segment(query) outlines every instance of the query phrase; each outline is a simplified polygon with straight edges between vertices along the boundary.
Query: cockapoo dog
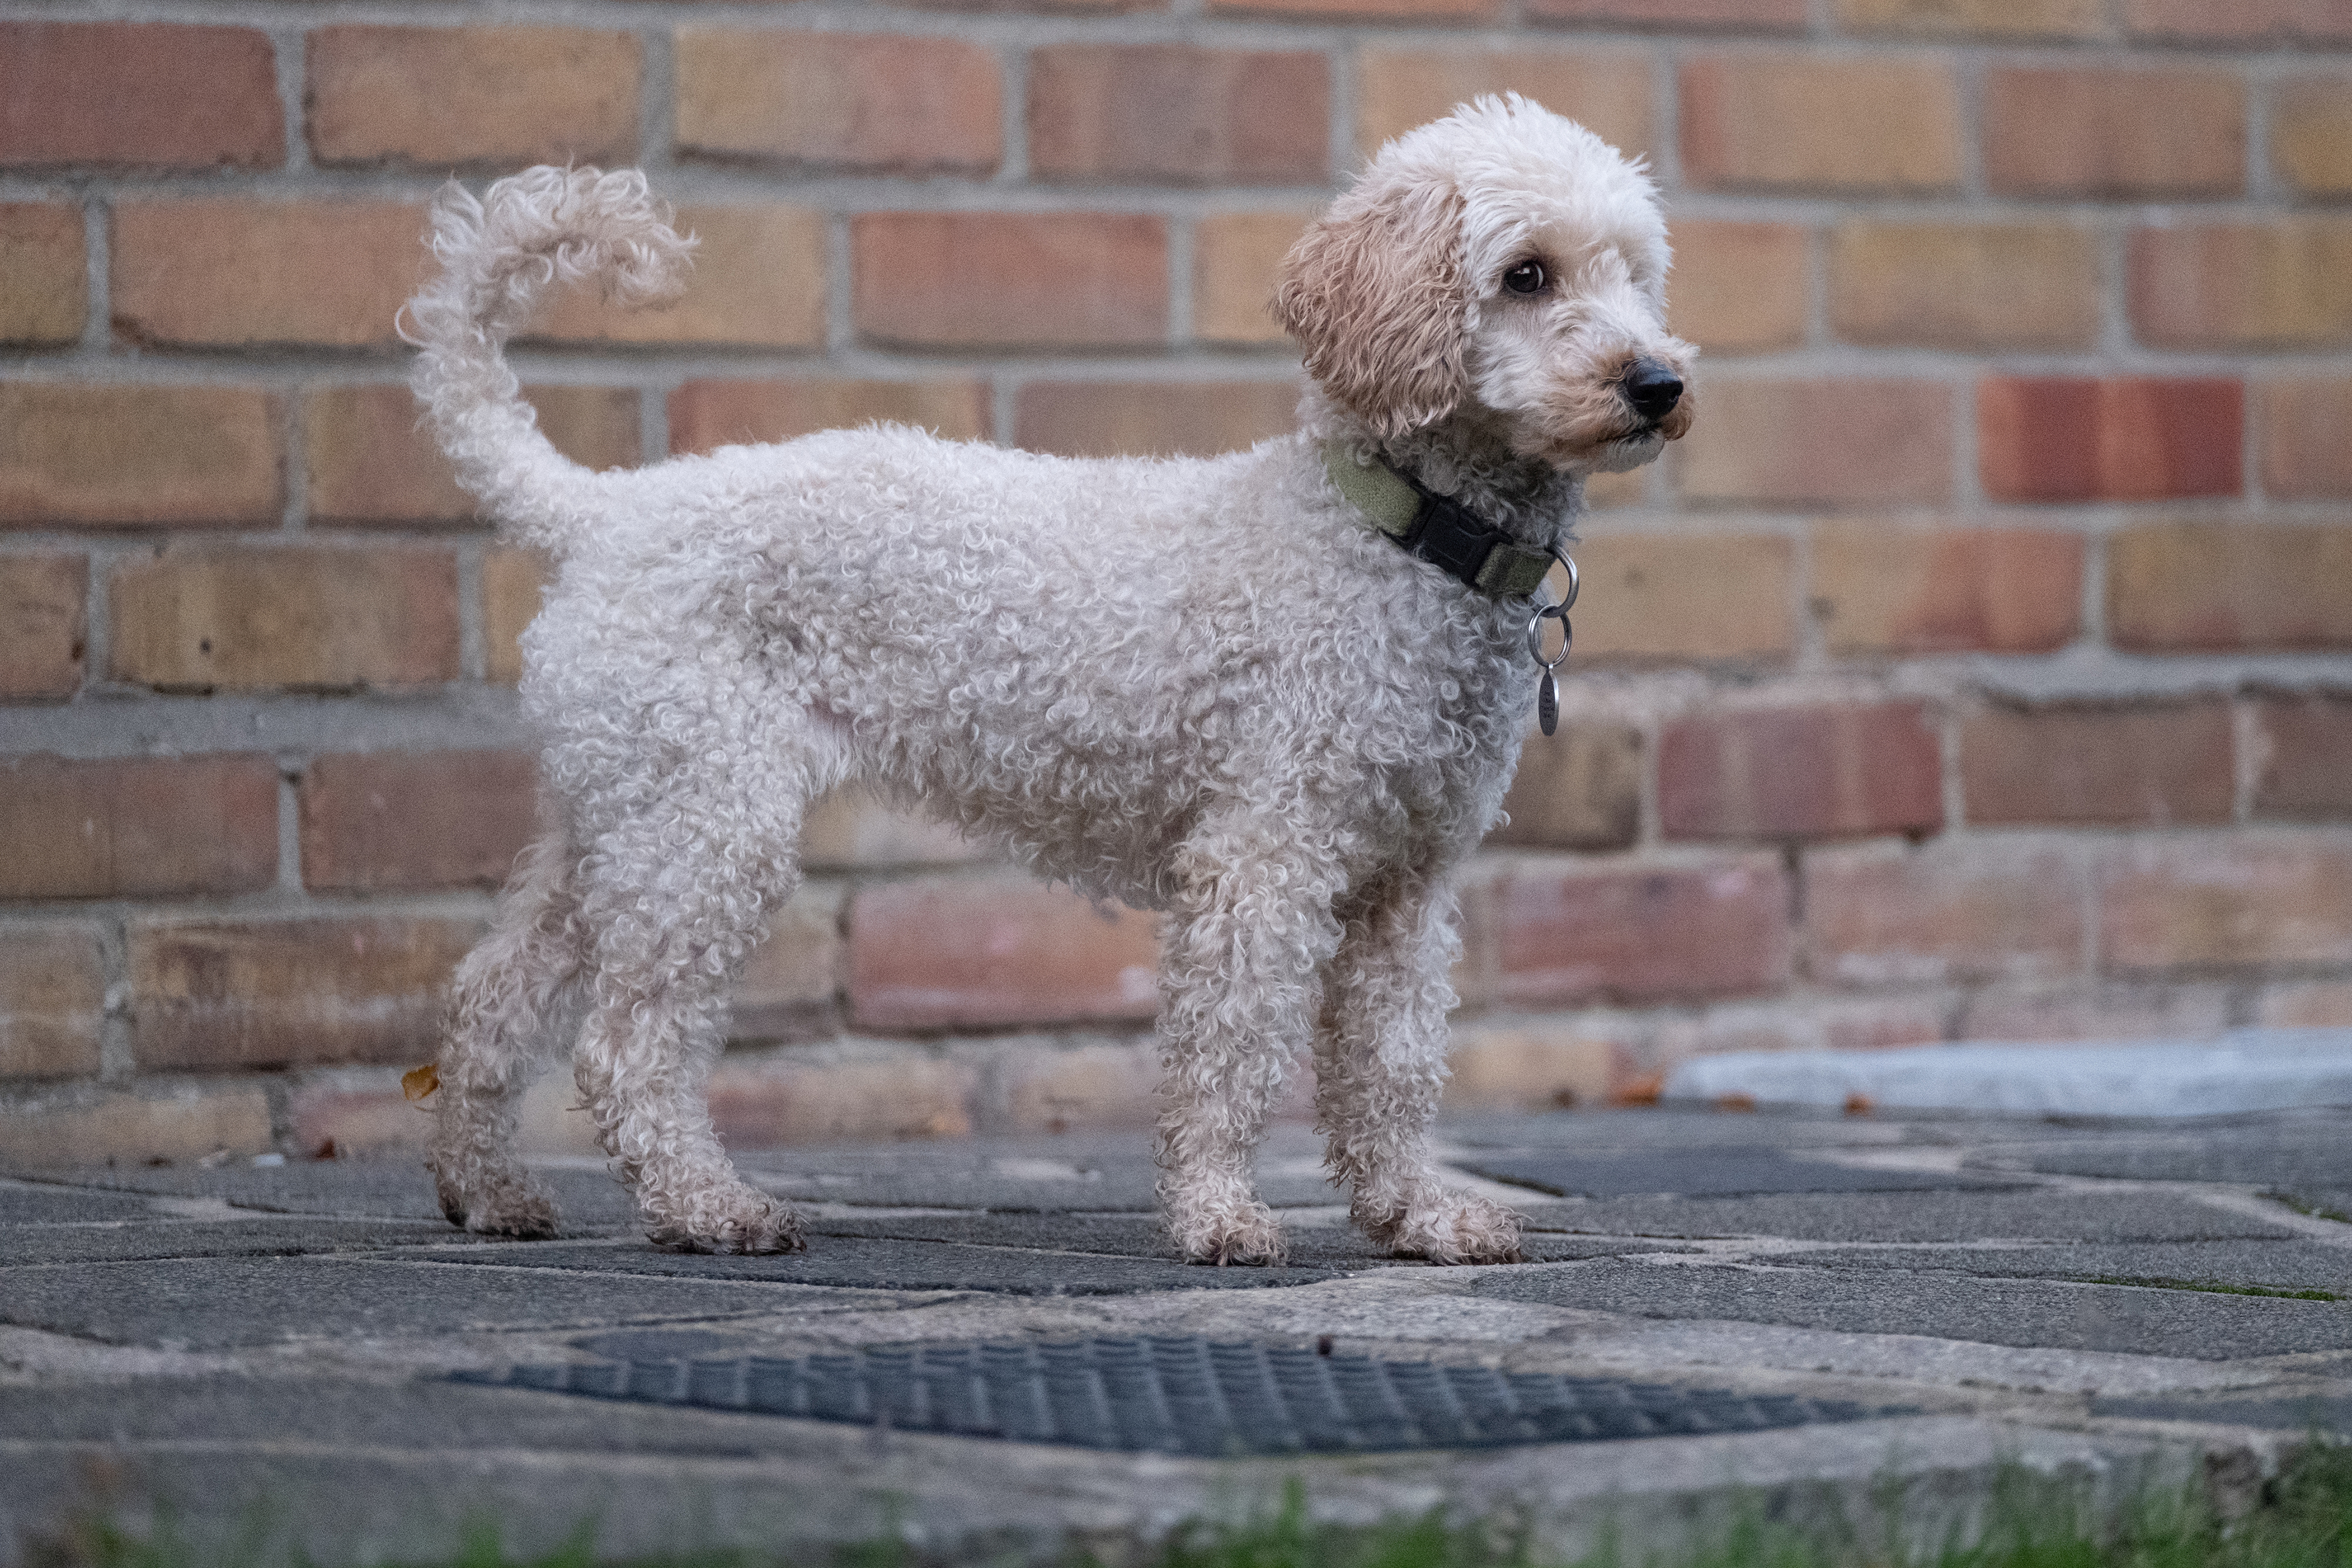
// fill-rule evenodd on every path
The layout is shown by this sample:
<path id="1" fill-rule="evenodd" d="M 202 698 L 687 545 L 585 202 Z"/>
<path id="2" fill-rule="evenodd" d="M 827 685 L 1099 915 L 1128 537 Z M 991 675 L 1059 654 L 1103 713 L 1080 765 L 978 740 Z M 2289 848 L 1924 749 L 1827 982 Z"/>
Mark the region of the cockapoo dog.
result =
<path id="1" fill-rule="evenodd" d="M 509 1145 L 531 1067 L 568 1035 L 583 1100 L 658 1244 L 762 1254 L 803 1246 L 793 1213 L 735 1175 L 703 1103 L 729 979 L 797 881 L 796 840 L 810 802 L 850 779 L 940 816 L 1045 877 L 1167 915 L 1158 1031 L 1166 1075 L 1156 1143 L 1164 1222 L 1188 1260 L 1276 1261 L 1284 1239 L 1253 1186 L 1253 1153 L 1297 1047 L 1312 1042 L 1318 1125 L 1358 1225 L 1396 1253 L 1455 1263 L 1517 1258 L 1517 1217 L 1440 1180 L 1427 1142 L 1445 1070 L 1456 871 L 1496 818 L 1535 701 L 1530 595 L 1580 508 L 1585 476 L 1648 463 L 1691 422 L 1682 386 L 1693 351 L 1664 325 L 1667 238 L 1653 183 L 1594 134 L 1530 101 L 1486 99 L 1392 141 L 1286 256 L 1274 304 L 1312 375 L 1298 433 L 1213 460 L 1066 460 L 874 426 L 595 475 L 561 457 L 540 432 L 500 352 L 549 285 L 596 279 L 625 302 L 672 294 L 688 256 L 636 172 L 544 167 L 437 202 L 430 241 L 444 270 L 407 308 L 416 390 L 459 476 L 506 533 L 559 563 L 524 646 L 523 703 L 544 744 L 542 829 L 455 984 L 430 1164 L 447 1216 L 475 1232 L 542 1237 L 557 1216 Z"/>

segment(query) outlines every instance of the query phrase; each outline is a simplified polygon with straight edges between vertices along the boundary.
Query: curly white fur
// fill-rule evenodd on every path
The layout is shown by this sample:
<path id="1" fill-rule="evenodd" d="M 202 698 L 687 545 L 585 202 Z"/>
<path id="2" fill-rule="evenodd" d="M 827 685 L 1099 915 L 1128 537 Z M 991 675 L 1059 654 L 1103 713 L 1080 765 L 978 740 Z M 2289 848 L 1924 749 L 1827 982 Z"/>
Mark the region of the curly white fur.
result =
<path id="1" fill-rule="evenodd" d="M 446 270 L 414 304 L 417 389 L 463 479 L 507 529 L 558 557 L 561 570 L 525 640 L 524 704 L 544 738 L 544 830 L 457 982 L 432 1165 L 449 1216 L 482 1232 L 547 1234 L 555 1216 L 508 1148 L 517 1099 L 540 1052 L 572 1035 L 578 1082 L 658 1242 L 688 1248 L 771 1252 L 802 1244 L 791 1213 L 734 1176 L 701 1101 L 727 980 L 798 876 L 794 842 L 809 801 L 854 777 L 1086 892 L 1166 912 L 1160 1195 L 1168 1228 L 1186 1257 L 1228 1262 L 1278 1259 L 1281 1233 L 1253 1189 L 1252 1153 L 1296 1052 L 1312 1042 L 1329 1163 L 1370 1234 L 1400 1250 L 1450 1263 L 1517 1257 L 1516 1218 L 1440 1183 L 1425 1146 L 1444 1071 L 1456 868 L 1496 816 L 1532 701 L 1522 601 L 1496 601 L 1396 549 L 1331 489 L 1318 449 L 1327 436 L 1382 455 L 1537 545 L 1564 539 L 1587 472 L 1646 460 L 1689 419 L 1635 416 L 1621 387 L 1634 359 L 1687 364 L 1662 321 L 1665 235 L 1649 182 L 1586 131 L 1517 99 L 1483 101 L 1391 144 L 1287 260 L 1278 307 L 1318 375 L 1299 434 L 1213 460 L 1062 460 L 871 427 L 596 476 L 564 462 L 538 433 L 499 351 L 545 284 L 592 277 L 635 296 L 667 287 L 685 254 L 635 174 L 541 169 L 436 205 L 432 243 Z M 1534 258 L 1554 283 L 1538 296 L 1507 291 L 1501 275 Z"/>

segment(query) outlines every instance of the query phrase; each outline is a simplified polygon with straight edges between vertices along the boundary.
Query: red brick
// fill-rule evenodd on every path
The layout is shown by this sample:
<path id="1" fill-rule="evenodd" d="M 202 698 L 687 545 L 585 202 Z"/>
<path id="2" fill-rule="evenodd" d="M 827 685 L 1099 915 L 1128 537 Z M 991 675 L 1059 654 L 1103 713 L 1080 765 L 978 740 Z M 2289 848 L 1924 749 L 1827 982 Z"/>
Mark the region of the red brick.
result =
<path id="1" fill-rule="evenodd" d="M 730 1150 L 831 1143 L 968 1136 L 973 1130 L 970 1109 L 980 1078 L 973 1066 L 904 1046 L 862 1049 L 856 1058 L 808 1061 L 784 1056 L 745 1059 L 732 1052 L 718 1065 L 707 1094 L 716 1128 Z"/>
<path id="2" fill-rule="evenodd" d="M 2120 531 L 2107 541 L 2107 618 L 2110 640 L 2119 648 L 2144 651 L 2326 648 L 2352 645 L 2352 596 L 2343 590 L 2352 579 L 2352 527 L 2179 522 L 2137 526 Z"/>
<path id="3" fill-rule="evenodd" d="M 512 751 L 442 751 L 329 755 L 313 759 L 298 787 L 303 882 L 312 890 L 359 892 L 467 886 L 499 887 L 533 834 L 537 765 L 531 754 Z"/>
<path id="4" fill-rule="evenodd" d="M 1664 727 L 1659 746 L 1659 804 L 1663 831 L 1672 838 L 1829 837 L 1934 831 L 1943 825 L 1938 740 L 1916 704 L 1890 704 L 1732 711 L 1675 720 Z"/>
<path id="5" fill-rule="evenodd" d="M 2252 807 L 2259 817 L 2295 819 L 2352 818 L 2352 698 L 2336 693 L 2264 698 L 2254 705 L 2256 776 Z"/>
<path id="6" fill-rule="evenodd" d="M 2352 10 L 2340 0 L 2124 0 L 2123 18 L 2131 34 L 2162 37 L 2222 40 L 2240 44 L 2264 41 L 2290 44 L 2300 41 L 2341 42 L 2352 38 Z"/>
<path id="7" fill-rule="evenodd" d="M 2060 706 L 2025 709 L 1993 707 L 1970 716 L 1961 727 L 1960 767 L 1967 820 L 1972 823 L 2168 825 L 2228 821 L 2232 815 L 2235 784 L 2231 713 L 2226 702 L 2210 700 L 2181 704 L 2096 707 Z"/>
<path id="8" fill-rule="evenodd" d="M 152 387 L 18 382 L 0 384 L 0 526 L 274 525 L 282 512 L 279 420 L 277 401 L 260 391 L 223 387 Z"/>
<path id="9" fill-rule="evenodd" d="M 979 380 L 944 378 L 903 382 L 823 377 L 790 380 L 698 380 L 687 382 L 670 394 L 667 412 L 673 454 L 707 453 L 724 445 L 784 441 L 822 430 L 886 423 L 925 428 L 952 441 L 985 438 L 990 423 L 989 388 Z"/>
<path id="10" fill-rule="evenodd" d="M 2257 388 L 2263 487 L 2270 496 L 2290 499 L 2328 499 L 2352 497 L 2352 442 L 2345 441 L 2343 433 L 2352 429 L 2352 378 L 2289 378 L 2264 382 Z"/>
<path id="11" fill-rule="evenodd" d="M 936 820 L 890 807 L 859 786 L 845 786 L 820 798 L 810 809 L 802 827 L 802 864 L 809 869 L 853 870 L 966 864 L 992 859 L 991 852 L 961 836 L 952 827 Z"/>
<path id="12" fill-rule="evenodd" d="M 939 172 L 988 173 L 999 165 L 1002 139 L 1002 91 L 997 57 L 983 46 L 952 39 L 694 27 L 680 27 L 676 37 L 676 145 L 685 155 L 809 168 L 915 174 Z"/>
<path id="13" fill-rule="evenodd" d="M 98 928 L 81 924 L 48 923 L 0 927 L 0 1081 L 92 1076 L 100 1070 L 106 994 L 104 960 Z"/>
<path id="14" fill-rule="evenodd" d="M 876 213 L 853 218 L 854 316 L 860 337 L 876 344 L 955 349 L 1017 347 L 1160 347 L 1166 341 L 1169 286 L 1165 225 L 1157 217 L 1088 214 Z"/>
<path id="15" fill-rule="evenodd" d="M 2245 85 L 2237 71 L 2219 68 L 2113 69 L 2063 68 L 1995 68 L 1987 78 L 1983 111 L 1987 180 L 1995 193 L 2023 195 L 2151 198 L 2233 194 L 2242 189 L 2246 134 Z"/>
<path id="16" fill-rule="evenodd" d="M 2312 982 L 2265 988 L 2259 1003 L 2257 1021 L 2265 1028 L 2352 1028 L 2352 983 L 2340 982 Z"/>
<path id="17" fill-rule="evenodd" d="M 0 344 L 54 345 L 71 343 L 79 338 L 87 317 L 87 286 L 83 213 L 79 206 L 66 203 L 0 203 Z"/>
<path id="18" fill-rule="evenodd" d="M 456 560 L 444 549 L 264 547 L 165 550 L 120 562 L 111 575 L 111 677 L 168 690 L 289 688 L 314 690 L 413 686 L 457 677 L 458 637 Z"/>
<path id="19" fill-rule="evenodd" d="M 268 756 L 218 755 L 190 758 L 79 761 L 41 756 L 0 762 L 0 898 L 34 899 L 241 893 L 269 886 L 278 864 L 278 769 Z"/>
<path id="20" fill-rule="evenodd" d="M 1790 612 L 1793 558 L 1789 540 L 1770 534 L 1603 534 L 1575 548 L 1583 584 L 1574 618 L 1576 661 L 1781 661 L 1795 653 L 1795 631 Z"/>
<path id="21" fill-rule="evenodd" d="M 1207 0 L 1211 14 L 1250 14 L 1285 16 L 1310 21 L 1357 19 L 1432 23 L 1492 21 L 1501 16 L 1501 0 Z"/>
<path id="22" fill-rule="evenodd" d="M 547 564 L 535 551 L 501 547 L 485 551 L 481 566 L 481 608 L 486 654 L 486 677 L 492 683 L 511 685 L 518 684 L 520 674 L 520 637 L 539 611 Z"/>
<path id="23" fill-rule="evenodd" d="M 44 553 L 28 555 L 0 555 L 0 702 L 70 697 L 80 686 L 85 650 L 88 559 L 79 554 Z"/>
<path id="24" fill-rule="evenodd" d="M 2051 652 L 2070 643 L 2080 630 L 2084 546 L 2080 535 L 2046 530 L 1937 528 L 1927 530 L 1859 521 L 1822 523 L 1812 529 L 1811 603 L 1832 653 L 1909 653 L 1973 651 L 2021 653 Z"/>
<path id="25" fill-rule="evenodd" d="M 1684 62 L 1680 75 L 1680 145 L 1685 178 L 1697 189 L 1921 193 L 1954 188 L 1961 178 L 1960 112 L 1957 85 L 1948 64 L 1927 58 L 1819 59 L 1801 55 L 1706 56 Z"/>
<path id="26" fill-rule="evenodd" d="M 2235 379 L 2075 378 L 1988 377 L 1977 386 L 1979 478 L 1989 497 L 2005 501 L 2138 500 L 2242 494 L 2244 385 Z"/>
<path id="27" fill-rule="evenodd" d="M 136 344 L 224 350 L 293 346 L 387 350 L 397 346 L 394 315 L 416 288 L 425 270 L 423 208 L 406 204 L 331 201 L 264 202 L 226 198 L 121 201 L 115 206 L 110 305 L 117 336 Z"/>
<path id="28" fill-rule="evenodd" d="M 1832 329 L 1843 340 L 1864 344 L 1960 348 L 2091 348 L 2099 333 L 2101 289 L 2096 236 L 2092 230 L 2069 225 L 1848 223 L 1830 235 L 1828 295 Z"/>
<path id="29" fill-rule="evenodd" d="M 528 332 L 531 340 L 571 344 L 721 345 L 763 349 L 817 349 L 824 344 L 826 277 L 824 218 L 809 209 L 781 205 L 730 206 L 698 205 L 677 208 L 677 226 L 699 240 L 684 295 L 659 308 L 626 308 L 604 302 L 594 289 L 572 289 L 554 300 Z"/>
<path id="30" fill-rule="evenodd" d="M 275 167 L 284 162 L 283 116 L 277 91 L 273 49 L 267 35 L 253 28 L 146 24 L 17 21 L 0 25 L 0 165 L 84 165 L 175 169 Z"/>
<path id="31" fill-rule="evenodd" d="M 1809 967 L 1814 977 L 1835 985 L 1865 986 L 2038 979 L 2077 974 L 2084 968 L 2089 913 L 2087 878 L 2070 850 L 2038 842 L 1948 839 L 1922 848 L 1874 844 L 1809 852 L 1805 857 L 1805 940 Z"/>
<path id="32" fill-rule="evenodd" d="M 853 1017 L 861 1030 L 930 1030 L 1150 1018 L 1158 1007 L 1156 922 L 1137 911 L 1103 914 L 1076 894 L 1010 875 L 979 880 L 920 880 L 865 887 L 855 894 L 849 918 L 849 994 Z"/>
<path id="33" fill-rule="evenodd" d="M 313 29 L 306 45 L 308 137 L 316 161 L 330 165 L 376 164 L 444 170 L 455 165 L 521 165 L 543 162 L 635 162 L 640 50 L 636 37 L 624 32 L 525 26 L 416 27 L 345 25 Z"/>
<path id="34" fill-rule="evenodd" d="M 133 918 L 128 933 L 135 1057 L 142 1070 L 215 1070 L 353 1061 L 415 1062 L 434 1053 L 442 993 L 449 975 L 479 932 L 474 922 L 446 918 L 382 916 L 281 920 Z"/>
<path id="35" fill-rule="evenodd" d="M 1683 218 L 1673 225 L 1674 266 L 1668 287 L 1670 320 L 1675 331 L 1711 353 L 1791 347 L 1804 340 L 1809 311 L 1810 239 L 1806 230 L 1795 225 Z"/>
<path id="36" fill-rule="evenodd" d="M 2268 225 L 2223 224 L 2139 228 L 2131 236 L 2128 256 L 2129 307 L 2134 329 L 2143 342 L 2165 348 L 2229 350 L 2337 345 L 2352 340 L 2352 291 L 2340 284 L 2352 271 L 2352 218 L 2288 217 Z"/>
<path id="37" fill-rule="evenodd" d="M 1454 1030 L 1443 1106 L 1449 1114 L 1499 1111 L 1539 1113 L 1579 1106 L 1596 1107 L 1607 1104 L 1621 1072 L 1623 1053 L 1616 1042 L 1568 1020 L 1547 1020 L 1530 1027 L 1476 1027 Z"/>
<path id="38" fill-rule="evenodd" d="M 2241 832 L 2221 837 L 2143 839 L 2113 846 L 2100 867 L 2101 946 L 2105 967 L 2117 972 L 2352 964 L 2352 845 L 2340 837 L 2282 832 Z"/>
<path id="39" fill-rule="evenodd" d="M 1481 96 L 1517 92 L 1575 120 L 1629 157 L 1656 153 L 1649 61 L 1643 53 L 1614 49 L 1555 49 L 1517 45 L 1508 49 L 1433 49 L 1427 47 L 1364 48 L 1357 57 L 1356 149 L 1369 159 L 1385 142 Z M 1685 246 L 1680 228 L 1676 232 L 1677 261 Z"/>
<path id="40" fill-rule="evenodd" d="M 842 930 L 845 896 L 841 885 L 807 884 L 768 917 L 765 934 L 736 977 L 729 992 L 730 1038 L 733 1040 L 768 1041 L 805 1040 L 838 1033 L 841 1022 L 837 1003 L 845 949 Z"/>
<path id="41" fill-rule="evenodd" d="M 1952 476 L 1950 390 L 1941 382 L 1855 378 L 1712 380 L 1699 388 L 1699 419 L 1679 448 L 1676 465 L 1681 491 L 1690 500 L 1807 507 L 1943 501 L 1950 495 Z"/>
<path id="42" fill-rule="evenodd" d="M 2078 38 L 2097 37 L 2105 26 L 2100 0 L 1838 0 L 1839 20 L 1849 29 L 1929 36 Z"/>
<path id="43" fill-rule="evenodd" d="M 1758 853 L 1709 862 L 1598 871 L 1533 860 L 1512 863 L 1493 887 L 1473 892 L 1472 922 L 1488 928 L 1480 945 L 1494 951 L 1495 972 L 1486 988 L 1496 1003 L 1518 1006 L 1626 1004 L 1772 992 L 1786 984 L 1791 962 L 1788 883 L 1776 859 Z"/>
<path id="44" fill-rule="evenodd" d="M 1685 28 L 1727 31 L 1801 32 L 1809 20 L 1803 0 L 1528 0 L 1527 14 L 1530 21 L 1571 24 L 1621 24 L 1636 27 Z"/>
<path id="45" fill-rule="evenodd" d="M 2352 195 L 2352 76 L 2339 74 L 2293 78 L 2278 84 L 2275 94 L 2269 151 L 2272 167 L 2286 185 L 2303 196 L 2325 199 Z"/>
<path id="46" fill-rule="evenodd" d="M 1193 336 L 1215 343 L 1256 345 L 1284 342 L 1285 335 L 1268 309 L 1280 261 L 1315 214 L 1301 208 L 1272 211 L 1213 214 L 1202 217 L 1193 227 Z"/>
<path id="47" fill-rule="evenodd" d="M 1509 821 L 1491 833 L 1486 842 L 1501 846 L 1593 850 L 1626 848 L 1635 841 L 1643 759 L 1640 732 L 1628 726 L 1570 721 L 1553 737 L 1529 733 L 1504 805 Z"/>
<path id="48" fill-rule="evenodd" d="M 216 1087 L 186 1083 L 145 1085 L 57 1101 L 26 1100 L 0 1112 L 0 1158 L 13 1166 L 86 1170 L 95 1164 L 131 1166 L 264 1153 L 273 1148 L 271 1107 L 265 1089 L 254 1083 Z"/>
<path id="49" fill-rule="evenodd" d="M 1015 404 L 1014 444 L 1022 448 L 1076 456 L 1148 455 L 1211 455 L 1244 448 L 1294 429 L 1300 388 L 1292 382 L 1134 382 L 1038 381 L 1021 387 Z"/>
<path id="50" fill-rule="evenodd" d="M 1954 1037 L 1977 1040 L 2117 1040 L 2158 1037 L 2209 1037 L 2230 1026 L 2231 1017 L 2229 990 L 2219 986 L 2171 986 L 2078 981 L 2037 987 L 1988 989 L 1963 1000 Z"/>
<path id="51" fill-rule="evenodd" d="M 1037 1049 L 992 1049 L 989 1067 L 1003 1088 L 1003 1111 L 988 1115 L 987 1131 L 1017 1134 L 1060 1134 L 1079 1129 L 1143 1129 L 1151 1126 L 1158 1108 L 1155 1101 L 1160 1071 L 1156 1050 L 1148 1041 L 1092 1045 L 1048 1044 Z M 1288 1107 L 1278 1104 L 1275 1115 L 1282 1119 Z"/>
<path id="52" fill-rule="evenodd" d="M 460 489 L 428 431 L 420 426 L 417 401 L 405 385 L 342 385 L 314 390 L 303 397 L 303 418 L 310 521 L 315 526 L 467 526 L 477 522 L 473 500 Z M 524 395 L 539 412 L 541 427 L 559 449 L 578 462 L 596 469 L 634 465 L 641 457 L 638 395 L 633 389 L 587 386 L 526 386 Z"/>
<path id="53" fill-rule="evenodd" d="M 1323 183 L 1328 172 L 1329 86 L 1327 62 L 1320 52 L 1253 52 L 1202 48 L 1181 44 L 1108 45 L 1066 44 L 1039 48 L 1030 55 L 1027 78 L 1027 131 L 1032 172 L 1047 180 L 1296 184 Z"/>

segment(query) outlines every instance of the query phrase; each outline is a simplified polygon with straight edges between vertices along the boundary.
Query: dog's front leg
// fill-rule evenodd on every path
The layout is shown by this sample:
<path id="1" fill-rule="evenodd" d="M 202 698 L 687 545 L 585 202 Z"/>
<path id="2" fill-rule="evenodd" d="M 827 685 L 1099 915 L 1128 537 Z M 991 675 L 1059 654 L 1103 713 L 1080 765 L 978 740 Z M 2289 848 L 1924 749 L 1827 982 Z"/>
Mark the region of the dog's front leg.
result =
<path id="1" fill-rule="evenodd" d="M 1408 878 L 1377 887 L 1348 907 L 1344 934 L 1330 968 L 1323 1020 L 1316 1042 L 1318 1124 L 1326 1140 L 1328 1170 L 1351 1189 L 1351 1217 L 1373 1239 L 1399 1253 L 1444 1263 L 1517 1261 L 1520 1255 L 1518 1218 L 1504 1207 L 1442 1183 L 1429 1152 L 1429 1132 L 1446 1075 L 1447 1016 L 1455 999 L 1448 974 L 1460 951 L 1451 884 L 1441 880 Z"/>
<path id="2" fill-rule="evenodd" d="M 1161 965 L 1162 1109 L 1156 1143 L 1161 1216 L 1177 1248 L 1191 1261 L 1223 1263 L 1278 1263 L 1284 1246 L 1274 1215 L 1255 1195 L 1254 1154 L 1293 1056 L 1310 1035 L 1319 996 L 1318 972 L 1338 943 L 1338 924 L 1331 912 L 1338 876 L 1268 840 L 1252 826 L 1237 829 L 1203 828 L 1179 853 L 1180 887 Z"/>

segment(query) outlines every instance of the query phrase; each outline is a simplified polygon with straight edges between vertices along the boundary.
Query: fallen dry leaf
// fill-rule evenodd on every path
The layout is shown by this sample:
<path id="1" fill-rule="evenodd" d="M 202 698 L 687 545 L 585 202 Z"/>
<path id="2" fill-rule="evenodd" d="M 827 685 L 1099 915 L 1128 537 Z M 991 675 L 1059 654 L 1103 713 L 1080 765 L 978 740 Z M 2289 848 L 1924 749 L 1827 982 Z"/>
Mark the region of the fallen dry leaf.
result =
<path id="1" fill-rule="evenodd" d="M 440 1086 L 436 1064 L 428 1062 L 404 1074 L 401 1082 L 404 1097 L 411 1102 L 421 1102 L 436 1092 Z"/>

